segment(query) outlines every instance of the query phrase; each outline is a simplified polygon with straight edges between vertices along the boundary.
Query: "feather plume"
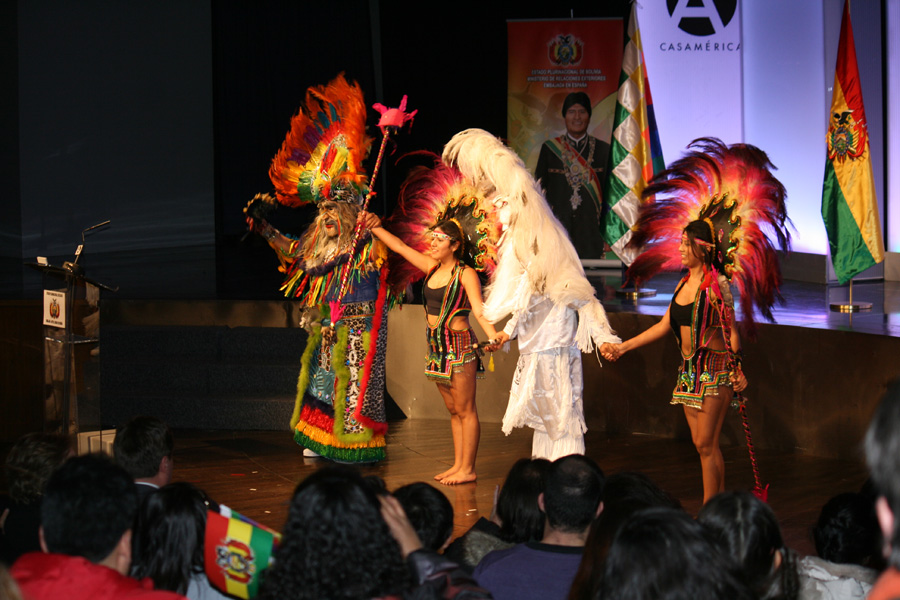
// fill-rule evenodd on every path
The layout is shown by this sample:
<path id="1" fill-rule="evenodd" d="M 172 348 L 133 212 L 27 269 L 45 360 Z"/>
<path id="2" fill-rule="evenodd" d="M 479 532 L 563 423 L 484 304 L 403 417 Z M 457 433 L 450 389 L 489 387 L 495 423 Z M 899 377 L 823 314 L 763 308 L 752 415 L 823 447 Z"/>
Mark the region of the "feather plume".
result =
<path id="1" fill-rule="evenodd" d="M 470 184 L 466 182 L 458 170 L 444 165 L 438 156 L 432 153 L 417 153 L 434 159 L 434 167 L 419 166 L 413 169 L 401 187 L 397 207 L 392 215 L 384 221 L 384 226 L 413 249 L 426 254 L 430 245 L 426 235 L 438 221 L 453 218 L 461 225 L 466 239 L 466 254 L 464 261 L 470 266 L 490 276 L 496 266 L 496 246 L 500 231 L 499 224 L 492 218 L 492 213 L 485 209 L 483 196 Z M 392 254 L 387 262 L 390 273 L 388 281 L 391 290 L 398 295 L 411 283 L 421 278 L 424 274 L 397 255 Z"/>
<path id="2" fill-rule="evenodd" d="M 442 157 L 445 163 L 458 167 L 465 178 L 483 190 L 486 196 L 492 198 L 491 204 L 498 220 L 506 227 L 500 242 L 497 267 L 486 291 L 484 317 L 495 323 L 510 314 L 526 309 L 532 294 L 544 295 L 556 304 L 567 306 L 578 311 L 580 320 L 576 340 L 580 349 L 587 351 L 606 341 L 620 341 L 610 329 L 605 313 L 584 273 L 580 260 L 565 230 L 553 213 L 539 185 L 516 154 L 493 135 L 480 129 L 469 129 L 455 135 L 445 147 Z"/>
<path id="3" fill-rule="evenodd" d="M 774 321 L 771 309 L 776 300 L 782 300 L 778 290 L 782 280 L 775 246 L 768 236 L 774 237 L 780 250 L 789 251 L 790 245 L 789 220 L 787 216 L 785 187 L 770 173 L 774 167 L 765 152 L 754 146 L 743 144 L 727 146 L 715 138 L 701 138 L 688 145 L 689 152 L 656 177 L 644 191 L 644 201 L 631 243 L 644 249 L 628 270 L 628 278 L 641 282 L 664 270 L 676 271 L 682 268 L 678 248 L 683 230 L 692 221 L 699 219 L 710 220 L 716 234 L 716 254 L 712 263 L 739 292 L 745 332 L 751 335 L 755 332 L 754 308 L 769 321 Z"/>
<path id="4" fill-rule="evenodd" d="M 361 164 L 368 153 L 372 140 L 365 134 L 366 109 L 361 88 L 357 83 L 348 83 L 341 73 L 327 85 L 309 88 L 304 104 L 292 119 L 290 128 L 281 148 L 272 161 L 269 172 L 279 202 L 288 206 L 299 206 L 328 199 L 355 202 L 365 190 L 366 176 Z"/>

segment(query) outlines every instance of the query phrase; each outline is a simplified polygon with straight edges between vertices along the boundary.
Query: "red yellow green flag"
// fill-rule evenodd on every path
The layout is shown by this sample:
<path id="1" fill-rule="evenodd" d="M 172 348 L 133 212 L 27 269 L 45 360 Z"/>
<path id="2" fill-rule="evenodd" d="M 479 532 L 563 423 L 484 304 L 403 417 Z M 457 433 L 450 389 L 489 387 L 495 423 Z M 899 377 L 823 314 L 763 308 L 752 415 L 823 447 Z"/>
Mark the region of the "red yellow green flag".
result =
<path id="1" fill-rule="evenodd" d="M 849 0 L 845 0 L 837 59 L 827 143 L 827 157 L 823 187 L 822 214 L 829 241 L 833 266 L 839 282 L 843 284 L 864 270 L 884 260 L 884 249 L 878 212 L 867 132 L 867 128 L 850 15 Z"/>
<path id="2" fill-rule="evenodd" d="M 275 547 L 281 539 L 279 534 L 221 505 L 220 512 L 208 511 L 205 537 L 204 554 L 205 569 L 209 580 L 214 586 L 227 593 L 240 598 L 249 599 L 257 595 L 263 572 L 268 567 Z"/>

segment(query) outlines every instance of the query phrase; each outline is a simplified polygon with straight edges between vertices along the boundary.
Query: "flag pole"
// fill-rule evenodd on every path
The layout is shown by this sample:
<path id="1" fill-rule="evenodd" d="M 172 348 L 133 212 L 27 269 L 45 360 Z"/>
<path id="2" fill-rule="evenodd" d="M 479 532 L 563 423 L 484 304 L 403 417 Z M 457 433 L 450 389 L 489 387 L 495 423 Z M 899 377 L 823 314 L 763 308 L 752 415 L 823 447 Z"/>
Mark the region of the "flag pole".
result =
<path id="1" fill-rule="evenodd" d="M 853 303 L 853 279 L 851 278 L 849 283 L 848 302 L 844 303 L 838 302 L 830 304 L 830 310 L 834 312 L 849 313 L 868 311 L 872 310 L 872 303 L 866 302 Z"/>

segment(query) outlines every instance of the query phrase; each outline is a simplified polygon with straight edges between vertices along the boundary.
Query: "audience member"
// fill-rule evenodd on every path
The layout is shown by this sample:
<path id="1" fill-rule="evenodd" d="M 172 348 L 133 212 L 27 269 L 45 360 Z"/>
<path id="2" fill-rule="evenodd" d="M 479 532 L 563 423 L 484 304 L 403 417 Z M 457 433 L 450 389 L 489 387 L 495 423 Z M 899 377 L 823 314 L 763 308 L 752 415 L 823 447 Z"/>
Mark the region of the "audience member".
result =
<path id="1" fill-rule="evenodd" d="M 292 499 L 281 543 L 276 551 L 274 564 L 267 573 L 261 588 L 260 600 L 289 598 L 295 600 L 327 598 L 331 600 L 384 598 L 388 597 L 487 598 L 489 594 L 482 590 L 453 563 L 424 548 L 398 501 L 390 495 L 379 496 L 377 489 L 354 469 L 343 466 L 329 466 L 316 471 L 298 486 Z"/>
<path id="2" fill-rule="evenodd" d="M 7 456 L 5 466 L 9 496 L 0 499 L 0 562 L 11 566 L 21 554 L 40 550 L 39 536 L 41 501 L 46 484 L 52 473 L 72 455 L 72 446 L 69 437 L 54 434 L 30 433 L 18 439 Z"/>
<path id="3" fill-rule="evenodd" d="M 799 581 L 796 556 L 785 547 L 778 522 L 769 506 L 749 492 L 723 492 L 713 497 L 701 508 L 697 519 L 726 550 L 738 565 L 744 581 L 759 600 L 796 600 L 799 592 Z"/>
<path id="4" fill-rule="evenodd" d="M 754 596 L 736 574 L 736 567 L 727 555 L 704 528 L 683 511 L 669 508 L 650 508 L 637 513 L 622 526 L 615 536 L 605 563 L 596 600 L 752 600 Z"/>
<path id="5" fill-rule="evenodd" d="M 821 558 L 834 563 L 854 564 L 864 566 L 871 566 L 873 555 L 880 551 L 881 535 L 874 507 L 874 499 L 859 493 L 842 493 L 831 498 L 823 507 L 813 531 L 813 536 L 817 554 Z"/>
<path id="6" fill-rule="evenodd" d="M 887 558 L 888 567 L 878 579 L 869 596 L 870 600 L 884 600 L 900 597 L 900 378 L 890 384 L 884 397 L 876 410 L 865 437 L 865 448 L 866 460 L 879 495 L 876 500 L 876 514 L 882 531 L 884 543 L 884 553 Z"/>
<path id="7" fill-rule="evenodd" d="M 16 562 L 11 571 L 25 597 L 31 600 L 103 600 L 115 598 L 175 599 L 182 597 L 170 592 L 154 591 L 150 580 L 138 581 L 127 576 L 131 563 L 131 529 L 137 509 L 137 494 L 133 482 L 126 472 L 102 455 L 86 455 L 69 460 L 53 474 L 47 484 L 42 504 L 40 537 L 43 553 L 31 553 L 24 555 Z"/>
<path id="8" fill-rule="evenodd" d="M 137 416 L 127 423 L 117 431 L 113 446 L 115 459 L 133 478 L 138 490 L 139 500 L 142 500 L 156 489 L 168 484 L 172 478 L 174 442 L 172 432 L 164 422 L 152 416 Z"/>
<path id="9" fill-rule="evenodd" d="M 2 564 L 0 564 L 0 600 L 23 600 L 19 589 L 6 567 Z"/>
<path id="10" fill-rule="evenodd" d="M 518 543 L 538 541 L 543 537 L 545 516 L 538 504 L 538 497 L 544 492 L 546 477 L 551 465 L 547 459 L 522 459 L 517 461 L 510 470 L 499 492 L 495 494 L 493 511 L 488 520 L 482 517 L 462 536 L 453 541 L 444 554 L 471 572 L 484 557 L 490 552 L 509 548 Z"/>
<path id="11" fill-rule="evenodd" d="M 424 482 L 417 482 L 400 487 L 393 492 L 393 496 L 399 501 L 420 539 L 424 548 L 436 552 L 442 552 L 450 542 L 453 531 L 453 506 L 444 494 L 439 490 Z"/>
<path id="12" fill-rule="evenodd" d="M 489 590 L 495 599 L 561 599 L 566 598 L 581 560 L 584 545 L 591 523 L 602 512 L 603 473 L 593 460 L 581 455 L 569 455 L 553 462 L 547 475 L 545 491 L 538 496 L 538 503 L 545 515 L 544 533 L 540 542 L 527 542 L 508 549 L 491 552 L 477 566 L 474 573 L 479 583 Z"/>
<path id="13" fill-rule="evenodd" d="M 203 492 L 187 482 L 177 482 L 164 486 L 147 497 L 139 509 L 132 541 L 132 557 L 131 576 L 138 578 L 150 578 L 157 589 L 173 591 L 186 596 L 190 600 L 213 600 L 230 598 L 211 586 L 204 569 L 204 544 L 207 513 L 209 502 Z"/>
<path id="14" fill-rule="evenodd" d="M 586 542 L 583 556 L 568 596 L 569 600 L 591 600 L 596 596 L 608 550 L 617 531 L 631 516 L 640 510 L 653 507 L 667 507 L 681 510 L 680 502 L 657 486 L 644 474 L 632 472 L 625 472 L 609 476 L 605 482 L 603 496 L 603 511 L 592 525 Z"/>

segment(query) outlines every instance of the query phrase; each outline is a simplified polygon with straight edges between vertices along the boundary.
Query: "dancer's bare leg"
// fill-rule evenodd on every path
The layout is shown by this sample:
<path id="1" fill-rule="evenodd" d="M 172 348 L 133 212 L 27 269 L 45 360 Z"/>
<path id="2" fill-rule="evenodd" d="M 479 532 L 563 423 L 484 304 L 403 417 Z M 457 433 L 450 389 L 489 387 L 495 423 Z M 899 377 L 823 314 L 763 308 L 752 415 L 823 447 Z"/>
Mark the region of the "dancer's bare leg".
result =
<path id="1" fill-rule="evenodd" d="M 462 462 L 462 424 L 456 411 L 454 398 L 450 385 L 438 383 L 437 387 L 443 399 L 449 413 L 454 450 L 454 462 L 451 468 L 434 476 L 435 481 L 440 481 L 447 477 L 456 473 L 461 468 Z"/>
<path id="2" fill-rule="evenodd" d="M 440 482 L 446 485 L 452 485 L 476 481 L 475 464 L 478 446 L 480 439 L 480 425 L 475 398 L 477 363 L 473 361 L 465 364 L 463 370 L 452 375 L 450 389 L 455 415 L 459 423 L 460 435 L 459 444 L 454 431 L 455 454 L 459 455 L 460 465 L 456 471 L 442 478 Z"/>
<path id="3" fill-rule="evenodd" d="M 700 456 L 704 496 L 703 500 L 704 504 L 711 498 L 724 490 L 724 462 L 719 444 L 720 434 L 727 408 L 731 399 L 730 389 L 720 387 L 718 396 L 706 395 L 701 409 L 695 409 L 684 405 L 684 412 L 692 434 L 692 440 Z"/>

